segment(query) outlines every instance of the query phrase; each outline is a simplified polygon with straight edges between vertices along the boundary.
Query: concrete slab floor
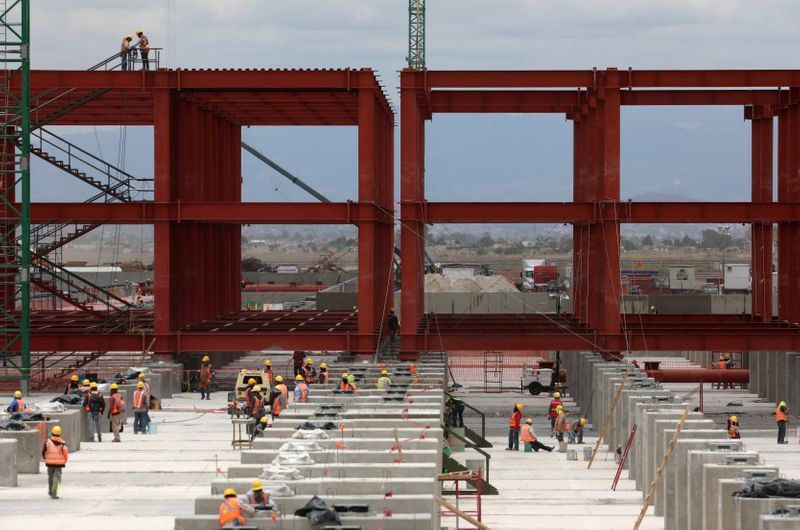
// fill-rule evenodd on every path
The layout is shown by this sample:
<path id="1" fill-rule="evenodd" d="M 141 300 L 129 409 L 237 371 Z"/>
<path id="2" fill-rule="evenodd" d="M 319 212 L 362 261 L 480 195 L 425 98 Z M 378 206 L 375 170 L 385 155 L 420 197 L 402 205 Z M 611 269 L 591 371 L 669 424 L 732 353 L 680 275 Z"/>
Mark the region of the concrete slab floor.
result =
<path id="1" fill-rule="evenodd" d="M 47 495 L 47 475 L 42 464 L 42 473 L 35 475 L 21 475 L 18 488 L 0 488 L 0 528 L 87 530 L 113 527 L 117 530 L 159 529 L 172 530 L 176 516 L 193 514 L 195 497 L 209 495 L 211 481 L 218 476 L 215 469 L 239 463 L 239 451 L 230 450 L 232 431 L 227 414 L 204 411 L 225 408 L 225 393 L 215 393 L 209 401 L 199 401 L 199 394 L 179 394 L 162 402 L 162 411 L 151 411 L 151 418 L 158 423 L 158 433 L 154 435 L 134 435 L 130 419 L 122 435 L 123 443 L 111 443 L 112 436 L 104 437 L 102 443 L 83 443 L 80 451 L 72 454 L 63 475 L 61 500 L 51 500 Z"/>

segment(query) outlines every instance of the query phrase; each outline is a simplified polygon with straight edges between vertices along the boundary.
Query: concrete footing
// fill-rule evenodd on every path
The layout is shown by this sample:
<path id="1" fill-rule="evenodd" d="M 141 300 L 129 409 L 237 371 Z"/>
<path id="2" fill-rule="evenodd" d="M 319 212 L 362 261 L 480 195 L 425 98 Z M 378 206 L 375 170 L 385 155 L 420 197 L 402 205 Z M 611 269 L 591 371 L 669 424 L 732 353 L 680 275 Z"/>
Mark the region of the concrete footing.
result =
<path id="1" fill-rule="evenodd" d="M 24 431 L 0 431 L 0 439 L 9 439 L 17 441 L 16 450 L 16 471 L 20 474 L 39 474 L 39 464 L 41 457 L 41 453 L 40 434 L 38 430 L 26 430 Z"/>
<path id="2" fill-rule="evenodd" d="M 17 487 L 17 452 L 18 440 L 10 438 L 0 439 L 0 487 Z"/>

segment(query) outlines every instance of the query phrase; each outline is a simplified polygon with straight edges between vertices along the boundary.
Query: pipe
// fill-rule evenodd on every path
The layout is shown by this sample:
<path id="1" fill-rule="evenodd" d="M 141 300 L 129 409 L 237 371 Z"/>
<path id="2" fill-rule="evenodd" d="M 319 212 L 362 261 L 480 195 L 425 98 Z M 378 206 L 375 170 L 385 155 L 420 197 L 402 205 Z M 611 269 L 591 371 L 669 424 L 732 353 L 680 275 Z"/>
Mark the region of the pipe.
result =
<path id="1" fill-rule="evenodd" d="M 648 377 L 654 378 L 657 382 L 668 383 L 740 383 L 745 384 L 749 383 L 749 369 L 661 369 L 657 370 L 643 370 Z"/>

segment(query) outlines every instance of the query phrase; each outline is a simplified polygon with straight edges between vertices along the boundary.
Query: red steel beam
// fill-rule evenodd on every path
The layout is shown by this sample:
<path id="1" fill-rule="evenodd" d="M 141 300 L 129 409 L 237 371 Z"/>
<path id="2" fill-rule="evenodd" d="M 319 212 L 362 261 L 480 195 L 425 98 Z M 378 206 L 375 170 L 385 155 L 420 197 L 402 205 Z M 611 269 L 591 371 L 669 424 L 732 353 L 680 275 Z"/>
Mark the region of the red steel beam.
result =
<path id="1" fill-rule="evenodd" d="M 437 90 L 430 93 L 430 105 L 432 113 L 522 113 L 569 112 L 578 104 L 580 94 L 576 91 L 455 91 Z"/>
<path id="2" fill-rule="evenodd" d="M 622 90 L 621 95 L 621 105 L 632 106 L 710 106 L 726 105 L 730 106 L 759 105 L 765 105 L 776 106 L 789 95 L 787 90 L 712 90 L 708 89 L 698 90 L 684 89 L 686 90 Z"/>

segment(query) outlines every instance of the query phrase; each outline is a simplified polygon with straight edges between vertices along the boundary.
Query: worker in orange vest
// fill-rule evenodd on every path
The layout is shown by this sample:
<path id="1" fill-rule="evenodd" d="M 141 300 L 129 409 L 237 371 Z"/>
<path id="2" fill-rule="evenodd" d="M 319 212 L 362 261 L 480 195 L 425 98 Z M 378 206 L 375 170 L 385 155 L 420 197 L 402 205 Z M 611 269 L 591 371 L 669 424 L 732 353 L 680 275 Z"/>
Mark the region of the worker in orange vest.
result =
<path id="1" fill-rule="evenodd" d="M 121 442 L 120 433 L 120 429 L 125 410 L 125 401 L 119 393 L 118 386 L 115 382 L 110 387 L 110 392 L 108 418 L 110 419 L 112 431 L 114 435 L 112 442 Z"/>
<path id="2" fill-rule="evenodd" d="M 139 49 L 141 54 L 142 62 L 142 70 L 149 70 L 149 53 L 150 51 L 149 40 L 145 34 L 141 30 L 137 30 L 136 34 L 139 39 L 138 43 L 134 47 Z"/>
<path id="3" fill-rule="evenodd" d="M 270 386 L 272 386 L 274 381 L 274 375 L 271 366 L 271 360 L 267 359 L 264 362 L 265 367 L 264 372 L 266 379 L 268 382 Z"/>
<path id="4" fill-rule="evenodd" d="M 563 405 L 560 392 L 556 391 L 553 395 L 553 398 L 550 403 L 548 414 L 551 426 L 551 436 L 554 436 L 555 432 L 555 422 L 558 414 L 557 414 L 556 410 L 558 407 Z"/>
<path id="5" fill-rule="evenodd" d="M 270 397 L 271 413 L 273 421 L 280 415 L 287 405 L 288 390 L 283 382 L 283 377 L 279 375 L 275 377 L 276 385 L 272 389 Z"/>
<path id="6" fill-rule="evenodd" d="M 308 393 L 309 389 L 307 384 L 304 380 L 303 376 L 298 374 L 296 377 L 296 382 L 294 392 L 294 399 L 295 403 L 306 403 L 308 398 Z"/>
<path id="7" fill-rule="evenodd" d="M 134 393 L 133 399 L 134 421 L 134 434 L 138 434 L 141 430 L 141 434 L 145 434 L 147 429 L 147 413 L 149 404 L 144 386 L 144 382 L 140 381 L 137 384 L 137 389 Z"/>
<path id="8" fill-rule="evenodd" d="M 210 383 L 214 375 L 214 371 L 212 365 L 211 365 L 209 356 L 206 355 L 202 357 L 199 373 L 199 388 L 201 396 L 201 400 L 205 399 L 210 401 Z"/>
<path id="9" fill-rule="evenodd" d="M 57 425 L 51 430 L 51 435 L 46 441 L 42 449 L 42 454 L 48 473 L 48 490 L 49 496 L 53 499 L 58 499 L 60 488 L 62 471 L 68 461 L 69 453 L 65 440 L 61 438 L 62 431 L 61 427 Z"/>
<path id="10" fill-rule="evenodd" d="M 313 359 L 309 358 L 306 358 L 305 363 L 302 369 L 302 374 L 307 384 L 311 384 L 315 381 L 317 373 L 315 368 Z"/>
<path id="11" fill-rule="evenodd" d="M 320 370 L 318 380 L 320 384 L 329 384 L 329 373 L 327 370 L 327 365 L 324 361 L 320 365 Z"/>
<path id="12" fill-rule="evenodd" d="M 249 518 L 255 514 L 255 510 L 247 504 L 241 503 L 238 500 L 236 490 L 229 488 L 224 491 L 224 499 L 219 508 L 219 524 L 221 528 L 233 528 L 245 525 L 245 513 Z"/>
<path id="13" fill-rule="evenodd" d="M 775 411 L 776 420 L 778 428 L 778 444 L 789 444 L 786 440 L 786 432 L 788 417 L 788 408 L 785 401 L 781 401 L 778 405 Z"/>
<path id="14" fill-rule="evenodd" d="M 7 408 L 7 412 L 11 413 L 22 412 L 27 412 L 28 409 L 23 399 L 22 392 L 18 390 L 14 392 L 14 396 L 11 401 Z"/>
<path id="15" fill-rule="evenodd" d="M 252 412 L 252 408 L 254 399 L 253 390 L 256 384 L 256 380 L 253 378 L 248 378 L 247 386 L 244 392 L 245 410 L 244 412 L 247 417 L 251 416 Z"/>
<path id="16" fill-rule="evenodd" d="M 336 385 L 336 390 L 340 392 L 347 392 L 351 393 L 354 391 L 352 387 L 349 382 L 349 375 L 343 372 L 341 381 Z"/>
<path id="17" fill-rule="evenodd" d="M 269 501 L 269 494 L 263 490 L 263 482 L 259 479 L 254 479 L 251 484 L 251 489 L 246 494 L 247 503 L 257 511 L 266 511 L 271 510 L 275 507 Z"/>
<path id="18" fill-rule="evenodd" d="M 555 431 L 556 439 L 560 442 L 564 440 L 564 434 L 567 430 L 567 418 L 566 413 L 563 406 L 558 406 L 556 410 L 557 415 L 555 421 L 554 427 Z"/>
<path id="19" fill-rule="evenodd" d="M 738 419 L 735 415 L 730 417 L 727 423 L 727 427 L 729 439 L 741 439 Z"/>
<path id="20" fill-rule="evenodd" d="M 80 390 L 80 386 L 79 379 L 77 375 L 73 374 L 70 379 L 70 381 L 65 389 L 64 394 L 70 394 L 74 392 L 78 392 Z"/>
<path id="21" fill-rule="evenodd" d="M 554 448 L 545 445 L 538 441 L 533 430 L 532 423 L 532 419 L 528 418 L 525 423 L 521 428 L 521 442 L 522 440 L 526 452 L 530 452 L 530 450 L 537 452 L 541 449 L 544 449 L 545 451 L 552 452 Z"/>
<path id="22" fill-rule="evenodd" d="M 522 413 L 521 412 L 523 407 L 522 403 L 516 403 L 512 411 L 509 421 L 509 435 L 508 439 L 509 441 L 507 451 L 519 451 L 519 439 Z"/>

